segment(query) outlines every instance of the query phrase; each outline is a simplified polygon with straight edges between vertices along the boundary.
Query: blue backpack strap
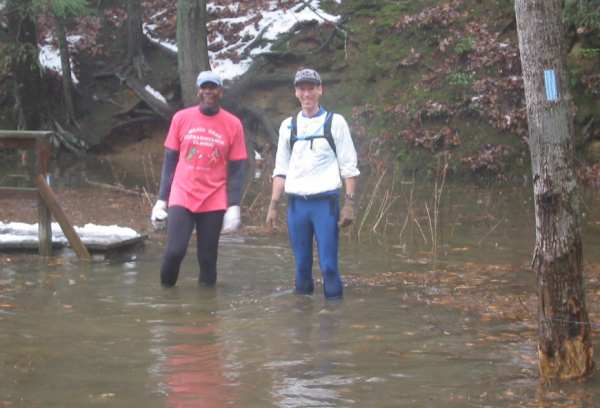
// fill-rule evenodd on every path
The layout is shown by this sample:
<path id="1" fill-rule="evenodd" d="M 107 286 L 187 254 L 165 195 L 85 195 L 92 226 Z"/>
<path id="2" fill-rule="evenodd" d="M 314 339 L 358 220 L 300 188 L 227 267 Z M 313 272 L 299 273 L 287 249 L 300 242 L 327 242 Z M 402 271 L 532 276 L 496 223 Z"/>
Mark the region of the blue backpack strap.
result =
<path id="1" fill-rule="evenodd" d="M 327 112 L 326 117 L 324 123 L 324 131 L 323 138 L 325 138 L 336 156 L 337 158 L 337 153 L 335 143 L 332 134 L 332 123 L 334 112 Z M 292 151 L 294 144 L 298 139 L 297 132 L 297 115 L 292 115 L 291 119 L 290 132 L 290 152 Z M 317 137 L 311 137 L 306 140 L 311 140 L 311 144 L 313 139 Z"/>

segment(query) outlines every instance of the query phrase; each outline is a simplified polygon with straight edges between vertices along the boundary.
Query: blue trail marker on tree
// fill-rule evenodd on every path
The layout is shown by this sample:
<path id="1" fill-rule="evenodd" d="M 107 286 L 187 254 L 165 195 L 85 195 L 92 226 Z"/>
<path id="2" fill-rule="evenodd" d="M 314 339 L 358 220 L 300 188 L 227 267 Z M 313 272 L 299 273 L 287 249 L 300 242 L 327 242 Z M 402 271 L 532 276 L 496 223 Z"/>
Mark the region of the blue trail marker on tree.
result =
<path id="1" fill-rule="evenodd" d="M 544 71 L 544 75 L 546 95 L 548 101 L 552 102 L 556 102 L 558 99 L 558 91 L 556 83 L 556 77 L 554 69 L 548 69 Z"/>

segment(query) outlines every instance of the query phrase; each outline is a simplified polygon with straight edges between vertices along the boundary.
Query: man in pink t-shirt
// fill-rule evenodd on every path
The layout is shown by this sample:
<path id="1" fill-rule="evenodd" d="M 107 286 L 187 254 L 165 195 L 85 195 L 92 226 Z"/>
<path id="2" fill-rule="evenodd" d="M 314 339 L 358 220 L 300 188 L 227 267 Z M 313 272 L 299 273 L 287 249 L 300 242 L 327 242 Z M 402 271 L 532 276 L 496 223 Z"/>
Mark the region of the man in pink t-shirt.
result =
<path id="1" fill-rule="evenodd" d="M 196 228 L 197 240 L 197 256 L 200 268 L 199 282 L 209 286 L 215 285 L 218 244 L 221 231 L 231 231 L 237 229 L 240 223 L 240 203 L 245 161 L 247 157 L 242 124 L 237 117 L 219 106 L 224 91 L 220 77 L 211 71 L 202 71 L 197 79 L 199 105 L 178 111 L 173 117 L 165 143 L 165 154 L 158 199 L 152 211 L 151 219 L 153 223 L 164 222 L 168 216 L 166 250 L 161 268 L 161 282 L 163 286 L 174 286 L 177 280 L 181 263 L 185 255 L 192 231 Z"/>

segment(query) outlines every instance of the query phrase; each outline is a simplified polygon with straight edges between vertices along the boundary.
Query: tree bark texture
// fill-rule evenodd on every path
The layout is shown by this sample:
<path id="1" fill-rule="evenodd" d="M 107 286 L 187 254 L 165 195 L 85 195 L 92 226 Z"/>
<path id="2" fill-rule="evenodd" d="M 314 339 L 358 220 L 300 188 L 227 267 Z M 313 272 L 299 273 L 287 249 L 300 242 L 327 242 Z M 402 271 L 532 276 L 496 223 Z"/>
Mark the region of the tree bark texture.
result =
<path id="1" fill-rule="evenodd" d="M 580 199 L 574 165 L 573 121 L 566 69 L 566 56 L 562 15 L 562 0 L 515 0 L 515 6 L 529 127 L 529 145 L 532 167 L 536 225 L 536 241 L 533 260 L 533 269 L 537 275 L 538 305 L 538 349 L 540 377 L 546 382 L 576 379 L 589 375 L 593 367 L 593 353 L 590 336 L 591 330 L 586 306 L 582 260 L 582 249 L 580 219 Z M 545 70 L 554 70 L 559 98 L 548 98 L 546 88 L 552 88 L 545 79 Z"/>
<path id="2" fill-rule="evenodd" d="M 196 79 L 199 72 L 210 69 L 207 44 L 207 34 L 206 25 L 207 19 L 206 0 L 177 0 L 177 36 L 178 58 L 178 70 L 180 81 L 183 102 L 185 106 L 190 106 L 196 103 Z"/>
<path id="3" fill-rule="evenodd" d="M 12 41 L 11 70 L 15 79 L 15 96 L 19 129 L 34 130 L 39 130 L 42 122 L 42 106 L 44 99 L 44 95 L 38 58 L 39 52 L 37 44 L 37 35 L 34 17 L 31 13 L 31 0 L 10 0 L 5 7 L 8 12 L 8 31 Z"/>
<path id="4" fill-rule="evenodd" d="M 138 79 L 142 79 L 142 73 L 145 66 L 145 59 L 143 51 L 144 39 L 142 28 L 142 13 L 141 0 L 127 0 L 128 13 L 127 24 L 128 29 L 127 58 L 127 63 L 134 65 Z"/>
<path id="5" fill-rule="evenodd" d="M 66 35 L 64 18 L 56 14 L 54 16 L 56 27 L 56 33 L 58 38 L 62 75 L 62 83 L 64 102 L 66 123 L 73 124 L 76 120 L 72 91 L 73 87 L 72 74 L 70 62 L 70 54 Z"/>

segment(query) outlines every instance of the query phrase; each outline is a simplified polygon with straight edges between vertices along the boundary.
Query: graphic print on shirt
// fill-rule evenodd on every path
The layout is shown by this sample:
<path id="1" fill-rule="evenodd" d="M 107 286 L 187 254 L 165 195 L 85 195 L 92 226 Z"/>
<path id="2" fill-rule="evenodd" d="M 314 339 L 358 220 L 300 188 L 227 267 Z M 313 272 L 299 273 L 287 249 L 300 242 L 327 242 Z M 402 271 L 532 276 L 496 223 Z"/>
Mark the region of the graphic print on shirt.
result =
<path id="1" fill-rule="evenodd" d="M 189 130 L 183 138 L 183 146 L 185 150 L 185 158 L 189 165 L 196 170 L 206 171 L 212 169 L 223 161 L 224 155 L 222 151 L 225 145 L 224 136 L 212 129 L 208 129 L 201 127 L 196 127 Z"/>
<path id="2" fill-rule="evenodd" d="M 191 147 L 193 148 L 189 149 L 186 155 L 186 159 L 187 161 L 191 161 L 196 153 L 197 153 L 197 149 L 195 147 Z"/>

